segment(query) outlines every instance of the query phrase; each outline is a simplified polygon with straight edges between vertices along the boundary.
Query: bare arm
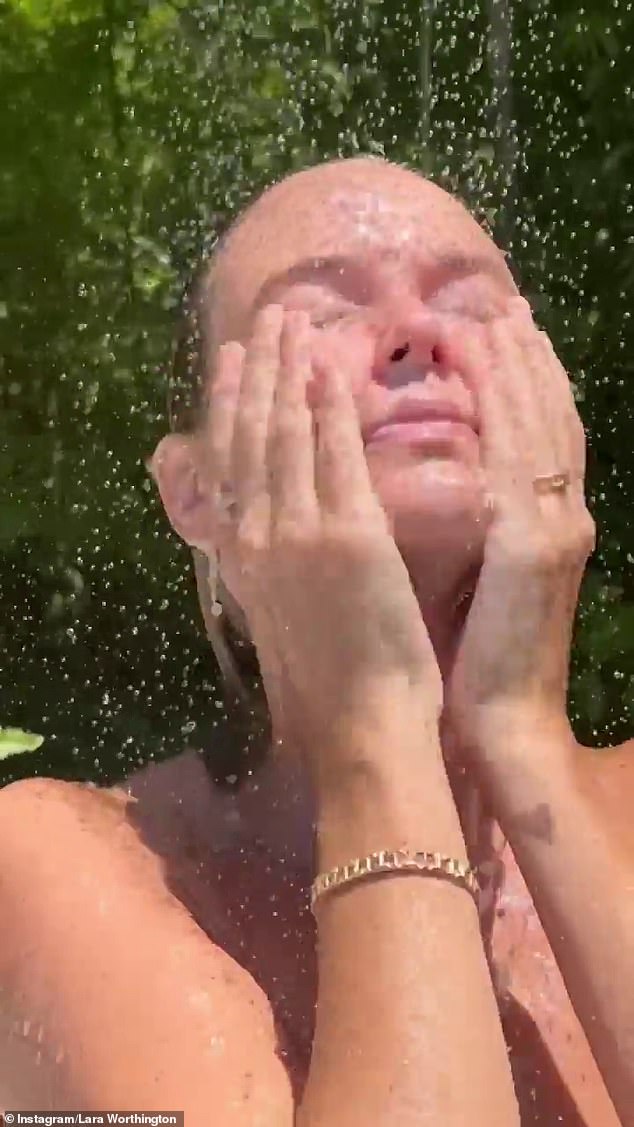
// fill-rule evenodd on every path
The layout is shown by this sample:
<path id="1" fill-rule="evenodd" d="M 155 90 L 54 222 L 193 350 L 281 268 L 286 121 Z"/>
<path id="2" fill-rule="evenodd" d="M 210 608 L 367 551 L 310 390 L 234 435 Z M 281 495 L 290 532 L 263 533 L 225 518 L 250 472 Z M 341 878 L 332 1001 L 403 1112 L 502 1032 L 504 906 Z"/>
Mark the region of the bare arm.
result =
<path id="1" fill-rule="evenodd" d="M 141 845 L 126 818 L 124 801 L 104 792 L 47 780 L 30 780 L 5 789 L 0 795 L 4 864 L 0 876 L 3 940 L 0 950 L 0 1095 L 18 1107 L 56 1110 L 72 1104 L 87 1110 L 105 1105 L 186 1108 L 187 1122 L 207 1124 L 211 1108 L 238 1127 L 258 1121 L 280 1127 L 294 1120 L 290 1085 L 275 1052 L 275 1035 L 269 1003 L 248 975 L 202 934 L 179 903 L 167 893 L 158 860 Z M 301 1127 L 366 1123 L 372 1127 L 443 1122 L 505 1127 L 517 1122 L 514 1096 L 473 903 L 468 893 L 431 878 L 399 876 L 361 885 L 324 900 L 319 908 L 320 982 L 317 1037 L 304 1102 L 296 1117 Z M 464 857 L 464 848 L 437 744 L 412 735 L 412 724 L 356 735 L 357 767 L 334 792 L 324 781 L 319 825 L 320 863 L 326 867 L 387 843 L 417 848 L 431 840 L 443 851 Z"/>
<path id="2" fill-rule="evenodd" d="M 0 791 L 2 862 L 0 869 L 0 1107 L 24 1110 L 104 1109 L 184 1110 L 187 1127 L 207 1127 L 213 1119 L 229 1127 L 246 1127 L 256 1121 L 266 1127 L 290 1127 L 293 1116 L 292 1094 L 284 1066 L 275 1053 L 275 1028 L 268 1000 L 250 976 L 200 931 L 180 902 L 168 892 L 158 858 L 142 845 L 126 816 L 126 799 L 108 792 L 48 779 L 18 782 Z"/>
<path id="3" fill-rule="evenodd" d="M 486 766 L 494 809 L 511 845 L 542 922 L 573 1003 L 624 1127 L 634 1125 L 634 833 L 632 819 L 634 791 L 634 757 L 631 750 L 596 752 L 580 747 L 555 726 L 524 725 L 519 735 L 509 727 L 489 741 Z"/>
<path id="4" fill-rule="evenodd" d="M 320 983 L 312 1066 L 298 1122 L 302 1127 L 353 1127 L 361 1122 L 371 1127 L 422 1125 L 508 1127 L 519 1122 L 511 1075 L 479 929 L 476 907 L 468 891 L 426 876 L 399 874 L 361 882 L 325 896 L 317 905 Z M 355 733 L 337 759 L 341 769 L 335 784 L 326 778 L 319 783 L 319 862 L 321 871 L 381 848 L 429 849 L 464 859 L 466 853 L 436 734 L 392 700 L 391 723 Z"/>
<path id="5" fill-rule="evenodd" d="M 256 646 L 273 721 L 290 745 L 306 744 L 316 786 L 320 868 L 325 868 L 377 849 L 404 846 L 465 857 L 464 844 L 442 761 L 437 726 L 442 694 L 440 673 L 408 574 L 370 480 L 352 387 L 337 364 L 324 365 L 321 393 L 313 410 L 306 393 L 313 374 L 314 334 L 307 315 L 272 306 L 259 312 L 251 344 L 226 346 L 215 375 L 208 429 L 188 443 L 189 477 L 202 484 L 191 504 L 168 471 L 169 450 L 182 470 L 183 444 L 165 444 L 155 466 L 178 531 L 192 543 L 215 545 Z M 195 1123 L 222 1115 L 223 1125 L 289 1124 L 289 1104 L 272 1051 L 266 1056 L 266 1014 L 256 1007 L 250 1026 L 249 1007 L 255 989 L 212 944 L 208 958 L 161 897 L 155 874 L 135 874 L 133 858 L 102 884 L 100 878 L 123 853 L 102 818 L 91 856 L 82 851 L 82 829 L 72 829 L 66 860 L 79 859 L 70 906 L 64 888 L 64 866 L 41 858 L 41 844 L 30 850 L 42 896 L 34 895 L 29 881 L 29 838 L 14 817 L 12 860 L 20 853 L 18 880 L 11 874 L 4 904 L 19 905 L 23 881 L 29 893 L 14 918 L 13 959 L 22 947 L 40 947 L 34 966 L 49 978 L 32 986 L 33 1004 L 58 1006 L 75 1053 L 75 1081 L 81 1091 L 121 1092 L 114 1059 L 137 1078 L 138 1092 L 185 1094 Z M 314 1056 L 298 1121 L 301 1127 L 439 1127 L 511 1127 L 519 1122 L 510 1072 L 473 904 L 465 891 L 426 878 L 400 875 L 344 891 L 320 905 L 318 1014 Z M 61 942 L 66 929 L 76 965 L 98 959 L 79 976 L 97 1023 L 78 1005 L 71 1011 L 68 993 L 72 985 Z M 216 501 L 228 475 L 238 517 L 222 515 Z M 130 929 L 123 939 L 112 922 L 114 904 Z M 153 895 L 140 916 L 136 904 L 153 880 Z M 177 1035 L 161 1040 L 161 1018 L 173 1024 Z M 134 946 L 148 931 L 152 953 Z M 126 1051 L 113 1051 L 120 1026 Z M 220 1039 L 220 1052 L 213 1058 L 212 1036 Z M 83 902 L 88 924 L 76 910 Z M 55 971 L 66 966 L 66 982 Z"/>
<path id="6" fill-rule="evenodd" d="M 566 717 L 571 641 L 583 572 L 596 543 L 596 529 L 585 498 L 586 437 L 568 376 L 545 333 L 537 328 L 526 300 L 515 298 L 505 315 L 456 339 L 453 361 L 477 390 L 480 413 L 482 465 L 491 487 L 491 517 L 482 564 L 449 679 L 446 706 L 456 744 L 471 768 L 488 784 L 492 809 L 508 837 L 613 1101 L 628 1126 L 634 1122 L 634 910 L 632 894 L 632 837 L 622 833 L 600 800 L 604 773 L 574 741 Z M 631 802 L 621 795 L 621 810 L 632 816 Z"/>

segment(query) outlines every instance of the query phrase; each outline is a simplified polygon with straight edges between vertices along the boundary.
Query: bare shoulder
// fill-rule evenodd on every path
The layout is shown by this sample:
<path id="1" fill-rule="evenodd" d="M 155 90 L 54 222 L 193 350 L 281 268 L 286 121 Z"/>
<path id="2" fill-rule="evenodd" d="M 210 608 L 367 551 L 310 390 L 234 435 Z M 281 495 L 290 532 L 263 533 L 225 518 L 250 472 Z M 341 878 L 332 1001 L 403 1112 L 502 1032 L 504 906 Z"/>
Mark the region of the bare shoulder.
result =
<path id="1" fill-rule="evenodd" d="M 4 924 L 0 954 L 0 1101 L 11 1098 L 24 1108 L 62 1109 L 72 1101 L 88 1111 L 105 1106 L 183 1109 L 192 1127 L 220 1118 L 224 1124 L 243 1127 L 254 1122 L 279 1127 L 294 1121 L 290 1083 L 276 1052 L 275 1028 L 268 999 L 248 974 L 206 936 L 165 884 L 161 857 L 143 841 L 131 813 L 137 801 L 126 793 L 48 779 L 29 779 L 0 790 L 0 822 L 3 852 L 0 874 L 0 914 Z"/>
<path id="2" fill-rule="evenodd" d="M 601 749 L 584 749 L 592 752 L 597 758 L 597 762 L 605 767 L 606 770 L 613 771 L 624 770 L 628 772 L 634 771 L 634 738 L 627 740 L 621 744 Z"/>
<path id="3" fill-rule="evenodd" d="M 601 748 L 595 748 L 582 745 L 578 745 L 579 752 L 585 759 L 588 765 L 587 769 L 609 777 L 620 775 L 627 777 L 634 772 L 634 737 L 620 744 Z"/>

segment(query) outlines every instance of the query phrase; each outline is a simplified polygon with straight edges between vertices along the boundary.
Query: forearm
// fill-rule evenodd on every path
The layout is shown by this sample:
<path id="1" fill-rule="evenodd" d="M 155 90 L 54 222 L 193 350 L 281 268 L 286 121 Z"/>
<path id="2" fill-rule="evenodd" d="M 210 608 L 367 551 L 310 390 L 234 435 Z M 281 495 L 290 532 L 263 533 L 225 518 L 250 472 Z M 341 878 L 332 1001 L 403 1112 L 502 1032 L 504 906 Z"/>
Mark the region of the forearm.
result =
<path id="1" fill-rule="evenodd" d="M 355 1127 L 359 1122 L 371 1127 L 471 1124 L 475 1127 L 510 1127 L 518 1122 L 515 1097 L 495 1000 L 483 950 L 476 907 L 468 891 L 432 877 L 413 873 L 365 879 L 337 892 L 326 893 L 318 904 L 319 995 L 311 1070 L 297 1122 L 303 1127 Z M 466 852 L 436 736 L 420 739 L 405 722 L 398 731 L 367 734 L 359 741 L 359 769 L 341 769 L 339 786 L 324 784 L 318 797 L 318 848 L 320 872 L 382 848 L 425 849 L 464 859 Z"/>
<path id="2" fill-rule="evenodd" d="M 600 754 L 579 748 L 566 733 L 557 734 L 533 725 L 530 738 L 507 727 L 504 736 L 493 737 L 487 750 L 487 774 L 493 809 L 510 843 L 536 907 L 575 1008 L 624 1126 L 634 1124 L 634 898 L 632 894 L 632 849 L 621 828 L 602 802 Z"/>

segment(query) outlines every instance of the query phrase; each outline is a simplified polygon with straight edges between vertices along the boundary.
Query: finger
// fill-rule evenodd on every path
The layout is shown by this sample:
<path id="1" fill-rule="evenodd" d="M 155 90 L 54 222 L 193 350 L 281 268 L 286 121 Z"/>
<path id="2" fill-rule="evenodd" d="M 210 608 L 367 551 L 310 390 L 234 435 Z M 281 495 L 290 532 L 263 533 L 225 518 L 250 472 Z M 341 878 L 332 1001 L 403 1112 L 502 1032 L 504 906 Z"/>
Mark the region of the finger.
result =
<path id="1" fill-rule="evenodd" d="M 234 430 L 231 466 L 231 479 L 241 514 L 246 512 L 249 506 L 268 492 L 266 453 L 272 404 L 280 366 L 280 342 L 283 318 L 283 308 L 273 305 L 264 308 L 257 316 L 251 340 L 246 351 Z"/>
<path id="2" fill-rule="evenodd" d="M 555 380 L 556 368 L 561 368 L 546 334 L 535 325 L 529 303 L 521 298 L 511 301 L 509 317 L 502 319 L 510 328 L 520 353 L 524 358 L 528 389 L 531 400 L 528 408 L 533 441 L 535 474 L 544 474 L 570 471 L 570 422 L 562 400 L 560 379 Z"/>
<path id="3" fill-rule="evenodd" d="M 233 435 L 245 353 L 243 347 L 236 342 L 229 342 L 219 348 L 216 368 L 212 382 L 208 414 L 207 433 L 207 444 L 211 478 L 216 494 L 220 489 L 221 485 L 230 479 Z"/>
<path id="4" fill-rule="evenodd" d="M 318 498 L 325 510 L 333 514 L 355 517 L 362 515 L 366 518 L 373 514 L 378 516 L 382 511 L 373 490 L 368 469 L 358 414 L 350 383 L 340 366 L 325 361 L 322 368 L 323 386 L 321 401 L 315 413 L 317 425 L 315 476 Z"/>
<path id="5" fill-rule="evenodd" d="M 501 353 L 491 338 L 488 325 L 472 325 L 470 332 L 459 341 L 459 350 L 453 345 L 453 361 L 473 391 L 478 404 L 481 464 L 489 487 L 499 491 L 507 492 L 516 485 L 517 480 L 529 478 L 529 469 L 526 459 L 526 445 L 518 441 L 517 433 L 520 422 L 512 413 L 505 390 L 510 360 L 504 349 Z"/>
<path id="6" fill-rule="evenodd" d="M 467 357 L 468 376 L 479 401 L 483 461 L 497 482 L 497 487 L 527 488 L 538 475 L 559 472 L 563 469 L 560 436 L 562 429 L 557 406 L 547 394 L 546 360 L 541 335 L 534 324 L 528 303 L 521 299 L 514 299 L 506 316 L 497 318 L 482 328 L 485 349 L 489 352 L 489 361 L 480 353 L 475 364 Z"/>
<path id="7" fill-rule="evenodd" d="M 542 495 L 542 507 L 548 497 L 549 510 L 557 521 L 558 533 L 567 537 L 575 552 L 581 551 L 586 558 L 595 547 L 595 526 L 587 507 L 585 491 L 586 441 L 585 431 L 575 403 L 571 381 L 553 346 L 547 332 L 537 330 L 531 317 L 520 309 L 518 333 L 531 340 L 535 355 L 539 362 L 535 365 L 536 397 L 548 405 L 544 413 L 547 417 L 546 427 L 550 433 L 551 467 L 545 470 L 538 469 L 537 474 L 547 473 L 564 474 L 568 477 L 568 488 Z"/>
<path id="8" fill-rule="evenodd" d="M 504 405 L 507 424 L 492 440 L 511 443 L 516 451 L 521 451 L 524 464 L 530 467 L 532 474 L 551 471 L 542 467 L 553 464 L 552 430 L 551 421 L 545 417 L 542 399 L 540 372 L 543 361 L 535 326 L 529 333 L 523 317 L 498 317 L 486 327 L 495 359 L 492 371 L 499 396 Z"/>
<path id="9" fill-rule="evenodd" d="M 543 359 L 541 366 L 545 388 L 544 394 L 549 396 L 553 406 L 553 418 L 557 418 L 561 469 L 570 472 L 572 478 L 583 487 L 585 476 L 587 443 L 585 430 L 575 402 L 573 386 L 565 367 L 559 358 L 547 333 L 542 331 L 539 335 Z"/>
<path id="10" fill-rule="evenodd" d="M 286 313 L 281 338 L 279 375 L 271 414 L 268 453 L 269 468 L 268 472 L 272 520 L 278 525 L 282 520 L 298 521 L 309 513 L 316 514 L 317 500 L 315 482 L 315 442 L 312 412 L 307 401 L 308 386 L 312 376 L 312 346 L 310 320 L 305 311 Z"/>

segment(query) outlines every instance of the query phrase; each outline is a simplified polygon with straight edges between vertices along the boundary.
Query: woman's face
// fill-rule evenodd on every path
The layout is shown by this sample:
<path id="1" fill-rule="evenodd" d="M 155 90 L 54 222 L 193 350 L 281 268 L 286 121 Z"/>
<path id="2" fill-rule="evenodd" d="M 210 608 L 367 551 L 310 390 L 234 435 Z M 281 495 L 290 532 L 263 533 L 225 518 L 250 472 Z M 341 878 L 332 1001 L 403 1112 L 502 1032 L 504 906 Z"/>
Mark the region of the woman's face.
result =
<path id="1" fill-rule="evenodd" d="M 431 314 L 457 334 L 465 333 L 473 322 L 499 316 L 516 288 L 501 252 L 455 199 L 417 176 L 393 166 L 370 162 L 344 162 L 304 172 L 282 183 L 260 201 L 235 232 L 220 261 L 217 275 L 214 335 L 219 340 L 237 339 L 247 346 L 256 310 L 270 302 L 308 311 L 314 326 L 314 357 L 333 359 L 348 376 L 356 399 L 372 482 L 390 519 L 398 545 L 414 564 L 418 554 L 463 554 L 467 565 L 482 556 L 484 506 L 479 446 L 477 388 L 469 387 L 459 371 L 445 367 L 439 360 L 429 328 Z M 459 420 L 396 427 L 380 432 L 376 428 L 404 410 L 416 414 L 453 411 Z"/>

